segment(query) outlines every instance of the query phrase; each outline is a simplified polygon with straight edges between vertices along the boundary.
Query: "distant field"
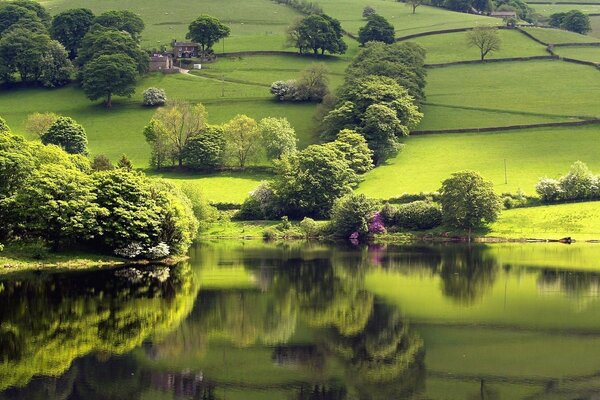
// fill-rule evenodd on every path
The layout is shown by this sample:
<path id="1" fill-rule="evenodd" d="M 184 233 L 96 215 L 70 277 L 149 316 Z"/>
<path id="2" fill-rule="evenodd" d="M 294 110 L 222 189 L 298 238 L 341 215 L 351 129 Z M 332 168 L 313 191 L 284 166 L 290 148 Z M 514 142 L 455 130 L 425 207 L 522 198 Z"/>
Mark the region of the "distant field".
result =
<path id="1" fill-rule="evenodd" d="M 430 64 L 470 60 L 480 60 L 479 48 L 467 46 L 467 32 L 460 32 L 458 33 L 453 33 L 420 37 L 411 40 L 424 46 L 427 51 L 426 63 L 432 63 Z M 510 30 L 501 30 L 498 32 L 501 39 L 501 47 L 500 51 L 494 52 L 487 57 L 492 59 L 549 55 L 543 46 L 527 37 L 518 31 Z"/>
<path id="2" fill-rule="evenodd" d="M 555 205 L 540 207 L 523 208 L 503 211 L 498 221 L 491 225 L 491 236 L 519 237 L 552 238 L 572 237 L 577 240 L 600 239 L 600 202 L 580 203 Z"/>
<path id="3" fill-rule="evenodd" d="M 587 34 L 589 35 L 598 38 L 600 38 L 600 16 L 590 16 L 590 22 L 592 30 L 592 31 Z"/>
<path id="4" fill-rule="evenodd" d="M 600 46 L 597 47 L 593 46 L 587 47 L 571 46 L 567 47 L 559 47 L 555 49 L 555 52 L 561 56 L 575 59 L 593 62 L 600 62 Z"/>
<path id="5" fill-rule="evenodd" d="M 172 39 L 184 40 L 190 22 L 202 13 L 216 16 L 232 28 L 231 36 L 225 40 L 225 51 L 256 50 L 281 50 L 287 48 L 285 36 L 286 28 L 299 14 L 291 8 L 266 0 L 249 0 L 241 2 L 226 0 L 179 0 L 167 2 L 159 0 L 143 0 L 133 1 L 111 0 L 43 0 L 39 2 L 47 7 L 53 15 L 66 9 L 81 7 L 89 8 L 96 13 L 114 9 L 127 9 L 139 14 L 146 24 L 146 29 L 143 34 L 142 43 L 144 47 L 159 47 L 163 45 L 169 45 Z M 223 50 L 222 43 L 218 43 L 215 47 L 215 51 L 219 52 Z"/>
<path id="6" fill-rule="evenodd" d="M 532 35 L 539 40 L 549 44 L 572 43 L 587 43 L 600 42 L 600 39 L 585 35 L 578 34 L 573 32 L 557 29 L 533 27 L 525 27 L 524 30 Z"/>
<path id="7" fill-rule="evenodd" d="M 196 103 L 201 102 L 206 105 L 211 123 L 225 122 L 237 114 L 246 114 L 257 119 L 269 116 L 280 117 L 287 117 L 295 128 L 299 137 L 301 146 L 306 146 L 314 141 L 313 133 L 315 122 L 313 118 L 316 105 L 310 104 L 283 104 L 272 100 L 267 87 L 216 81 L 193 76 L 152 74 L 141 80 L 134 96 L 130 99 L 117 99 L 112 110 L 107 110 L 98 102 L 92 102 L 86 99 L 82 91 L 74 86 L 54 90 L 38 89 L 27 89 L 0 91 L 0 114 L 6 119 L 14 131 L 23 133 L 25 119 L 29 113 L 50 111 L 73 117 L 84 126 L 88 135 L 91 154 L 104 154 L 112 159 L 116 159 L 125 152 L 138 168 L 148 166 L 149 149 L 141 132 L 155 110 L 141 107 L 141 94 L 144 89 L 151 86 L 165 88 L 169 99 L 183 99 Z"/>
<path id="8" fill-rule="evenodd" d="M 555 13 L 566 12 L 573 10 L 578 10 L 586 14 L 595 13 L 600 13 L 600 4 L 589 4 L 585 5 L 579 4 L 550 4 L 552 5 L 544 4 L 530 4 L 529 6 L 534 9 L 535 12 L 547 17 Z"/>
<path id="9" fill-rule="evenodd" d="M 470 134 L 440 134 L 409 137 L 405 141 L 406 145 L 402 152 L 388 164 L 377 168 L 366 175 L 366 179 L 359 187 L 359 192 L 375 198 L 388 198 L 402 194 L 438 190 L 443 180 L 450 176 L 452 172 L 468 169 L 477 171 L 493 182 L 498 193 L 509 191 L 513 192 L 520 188 L 528 194 L 534 194 L 537 181 L 544 176 L 556 177 L 565 173 L 574 161 L 579 160 L 586 162 L 594 172 L 600 173 L 600 159 L 596 156 L 600 151 L 600 125 L 576 128 L 537 129 L 494 133 Z M 504 162 L 505 158 L 507 163 L 508 184 L 504 183 Z"/>
<path id="10" fill-rule="evenodd" d="M 360 27 L 364 26 L 366 22 L 362 17 L 362 12 L 365 6 L 369 5 L 376 9 L 377 13 L 384 17 L 396 27 L 396 37 L 419 33 L 447 29 L 470 27 L 480 25 L 498 25 L 503 22 L 499 19 L 449 11 L 444 9 L 425 6 L 417 8 L 416 14 L 412 15 L 412 8 L 404 3 L 388 0 L 349 0 L 341 2 L 337 0 L 321 0 L 317 2 L 326 13 L 340 20 L 344 29 L 352 33 L 357 34 Z"/>
<path id="11" fill-rule="evenodd" d="M 596 95 L 600 89 L 600 81 L 598 71 L 592 67 L 557 61 L 530 61 L 519 62 L 466 65 L 432 69 L 428 71 L 426 94 L 428 103 L 432 104 L 477 109 L 487 112 L 492 111 L 499 111 L 516 114 L 534 113 L 541 116 L 547 115 L 553 118 L 575 116 L 600 116 L 600 98 Z M 445 121 L 442 114 L 430 113 L 425 115 L 424 126 L 441 126 Z M 486 122 L 483 118 L 464 119 L 463 127 L 493 126 L 497 121 Z M 508 113 L 505 120 L 501 125 L 514 125 Z"/>

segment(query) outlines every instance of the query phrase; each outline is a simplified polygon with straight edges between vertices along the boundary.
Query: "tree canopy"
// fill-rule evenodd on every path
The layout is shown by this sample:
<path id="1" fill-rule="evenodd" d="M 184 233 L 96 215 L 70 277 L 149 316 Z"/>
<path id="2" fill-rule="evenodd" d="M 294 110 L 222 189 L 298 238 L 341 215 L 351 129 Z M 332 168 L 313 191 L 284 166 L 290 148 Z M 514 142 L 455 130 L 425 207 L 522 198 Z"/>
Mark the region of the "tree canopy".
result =
<path id="1" fill-rule="evenodd" d="M 389 44 L 395 43 L 395 29 L 385 18 L 377 14 L 369 16 L 367 24 L 359 29 L 359 35 L 358 39 L 361 45 L 371 41 L 377 41 Z"/>
<path id="2" fill-rule="evenodd" d="M 301 54 L 311 51 L 316 55 L 320 53 L 323 54 L 327 51 L 332 54 L 342 54 L 346 52 L 347 46 L 343 39 L 343 32 L 339 21 L 324 14 L 312 14 L 292 25 L 288 31 L 288 35 L 290 43 L 297 48 Z"/>
<path id="3" fill-rule="evenodd" d="M 210 50 L 217 41 L 229 36 L 230 32 L 230 28 L 222 23 L 217 18 L 204 14 L 200 16 L 189 25 L 189 30 L 186 38 L 191 40 L 199 44 L 202 52 Z"/>
<path id="4" fill-rule="evenodd" d="M 112 30 L 128 32 L 134 40 L 139 41 L 141 34 L 145 27 L 144 21 L 136 14 L 128 10 L 112 10 L 103 13 L 94 19 L 93 23 Z"/>
<path id="5" fill-rule="evenodd" d="M 77 51 L 80 47 L 83 38 L 90 28 L 95 18 L 91 10 L 84 8 L 78 8 L 76 9 L 69 9 L 54 16 L 50 30 L 51 37 L 59 41 L 67 50 L 71 59 L 75 59 L 77 55 Z"/>
<path id="6" fill-rule="evenodd" d="M 138 77 L 137 64 L 135 60 L 125 54 L 114 54 L 112 55 L 101 55 L 93 59 L 84 66 L 82 76 L 82 87 L 87 97 L 91 100 L 96 100 L 101 98 L 105 98 L 105 104 L 107 108 L 111 108 L 113 95 L 125 96 L 129 97 L 135 92 L 135 85 Z"/>

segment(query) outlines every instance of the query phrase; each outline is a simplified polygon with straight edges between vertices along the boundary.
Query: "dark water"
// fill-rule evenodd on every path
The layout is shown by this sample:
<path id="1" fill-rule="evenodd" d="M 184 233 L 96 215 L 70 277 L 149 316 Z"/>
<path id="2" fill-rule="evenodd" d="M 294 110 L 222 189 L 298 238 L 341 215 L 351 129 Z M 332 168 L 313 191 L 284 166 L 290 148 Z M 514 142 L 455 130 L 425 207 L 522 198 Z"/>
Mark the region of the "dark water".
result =
<path id="1" fill-rule="evenodd" d="M 292 399 L 296 400 L 393 399 L 600 399 L 600 246 L 541 245 L 354 247 L 293 243 L 282 245 L 235 241 L 200 244 L 192 250 L 190 261 L 172 268 L 129 269 L 74 273 L 10 275 L 0 278 L 0 399 L 144 399 Z"/>

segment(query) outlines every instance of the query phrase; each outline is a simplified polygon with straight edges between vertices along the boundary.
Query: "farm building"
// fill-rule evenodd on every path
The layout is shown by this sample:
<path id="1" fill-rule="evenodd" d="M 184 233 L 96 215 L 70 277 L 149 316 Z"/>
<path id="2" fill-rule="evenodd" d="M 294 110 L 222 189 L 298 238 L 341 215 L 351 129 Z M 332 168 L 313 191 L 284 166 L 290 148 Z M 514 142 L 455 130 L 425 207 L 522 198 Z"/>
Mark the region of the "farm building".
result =
<path id="1" fill-rule="evenodd" d="M 186 42 L 173 42 L 173 54 L 175 58 L 193 58 L 198 57 L 199 51 L 200 46 L 196 43 Z"/>
<path id="2" fill-rule="evenodd" d="M 173 70 L 173 57 L 169 54 L 154 54 L 150 57 L 149 72 L 169 72 Z"/>

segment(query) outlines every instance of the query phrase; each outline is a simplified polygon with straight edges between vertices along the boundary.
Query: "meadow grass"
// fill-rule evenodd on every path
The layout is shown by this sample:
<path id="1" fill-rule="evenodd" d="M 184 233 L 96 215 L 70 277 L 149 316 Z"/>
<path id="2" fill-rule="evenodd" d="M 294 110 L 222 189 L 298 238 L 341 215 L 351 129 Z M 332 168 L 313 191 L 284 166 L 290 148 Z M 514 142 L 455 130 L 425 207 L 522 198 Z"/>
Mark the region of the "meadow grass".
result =
<path id="1" fill-rule="evenodd" d="M 587 34 L 589 35 L 598 38 L 600 38 L 600 16 L 589 16 L 591 28 L 592 30 Z"/>
<path id="2" fill-rule="evenodd" d="M 142 93 L 145 88 L 153 86 L 165 89 L 169 98 L 205 104 L 209 114 L 209 123 L 224 123 L 237 114 L 245 114 L 257 119 L 269 116 L 288 118 L 297 131 L 300 146 L 305 146 L 315 141 L 313 134 L 315 123 L 313 116 L 317 105 L 308 103 L 299 105 L 280 103 L 272 99 L 268 87 L 211 80 L 195 76 L 179 74 L 173 75 L 152 74 L 141 79 L 137 86 L 135 95 L 130 99 L 118 98 L 111 110 L 107 110 L 98 102 L 89 101 L 80 89 L 73 85 L 58 89 L 50 90 L 37 88 L 0 90 L 0 108 L 2 115 L 15 132 L 24 133 L 24 124 L 29 113 L 49 111 L 73 117 L 85 127 L 88 136 L 91 155 L 104 154 L 114 160 L 124 153 L 128 155 L 136 167 L 148 167 L 149 149 L 143 137 L 143 129 L 150 119 L 155 110 L 141 106 Z"/>
<path id="3" fill-rule="evenodd" d="M 596 13 L 600 13 L 600 4 L 537 4 L 530 4 L 529 6 L 537 13 L 543 16 L 549 17 L 551 15 L 555 13 L 565 13 L 572 10 L 579 10 L 585 14 Z"/>
<path id="4" fill-rule="evenodd" d="M 347 0 L 342 3 L 338 0 L 321 0 L 317 2 L 328 15 L 340 20 L 344 29 L 354 34 L 358 34 L 359 29 L 367 23 L 362 17 L 362 12 L 365 6 L 369 5 L 376 9 L 378 14 L 386 18 L 396 28 L 396 37 L 400 37 L 413 34 L 447 29 L 471 27 L 481 25 L 502 25 L 502 20 L 493 18 L 449 11 L 440 8 L 421 6 L 417 8 L 416 14 L 412 14 L 412 8 L 403 3 L 391 0 Z"/>
<path id="5" fill-rule="evenodd" d="M 571 237 L 577 240 L 600 240 L 600 202 L 565 204 L 516 209 L 503 211 L 498 221 L 491 225 L 489 235 L 496 236 L 518 238 L 544 238 L 557 239 L 565 237 Z"/>
<path id="6" fill-rule="evenodd" d="M 536 129 L 490 133 L 448 134 L 427 135 L 410 137 L 405 140 L 406 145 L 401 153 L 386 164 L 378 167 L 365 175 L 365 180 L 360 185 L 358 191 L 372 197 L 385 199 L 407 193 L 439 190 L 442 181 L 454 172 L 467 169 L 477 171 L 493 183 L 497 192 L 515 192 L 520 188 L 528 194 L 534 194 L 537 181 L 544 176 L 555 177 L 565 174 L 573 162 L 579 160 L 587 163 L 593 171 L 600 172 L 600 162 L 597 155 L 600 150 L 600 126 L 590 126 L 575 128 Z M 504 160 L 506 160 L 508 183 L 505 185 Z"/>
<path id="7" fill-rule="evenodd" d="M 599 42 L 600 39 L 593 37 L 564 30 L 547 28 L 533 27 L 524 27 L 522 29 L 531 34 L 531 35 L 545 43 L 551 44 L 572 43 L 590 43 Z"/>
<path id="8" fill-rule="evenodd" d="M 410 40 L 421 44 L 427 51 L 426 62 L 431 64 L 480 59 L 479 49 L 475 47 L 469 47 L 467 44 L 467 32 L 453 33 L 427 36 L 416 38 Z M 486 57 L 491 59 L 504 58 L 538 56 L 548 55 L 544 46 L 534 41 L 517 31 L 513 30 L 499 30 L 498 34 L 501 40 L 501 50 L 491 53 Z"/>
<path id="9" fill-rule="evenodd" d="M 287 48 L 285 33 L 290 23 L 301 15 L 289 7 L 266 0 L 249 0 L 242 2 L 227 0 L 180 0 L 168 2 L 157 0 L 147 0 L 130 2 L 117 0 L 43 0 L 39 1 L 53 14 L 72 8 L 86 7 L 98 14 L 108 10 L 119 9 L 128 9 L 138 14 L 145 22 L 146 28 L 142 36 L 142 46 L 146 48 L 159 48 L 164 45 L 169 47 L 172 39 L 184 40 L 190 23 L 201 14 L 208 14 L 219 18 L 231 28 L 231 36 L 225 40 L 225 52 L 248 50 L 282 50 Z M 219 54 L 223 49 L 222 42 L 215 44 L 215 51 Z"/>
<path id="10" fill-rule="evenodd" d="M 556 53 L 563 57 L 571 58 L 579 60 L 594 62 L 600 62 L 600 47 L 591 46 L 587 47 L 573 46 L 569 46 L 567 47 L 559 47 L 555 49 Z"/>
<path id="11" fill-rule="evenodd" d="M 532 113 L 557 117 L 590 116 L 600 116 L 600 99 L 596 94 L 600 88 L 597 70 L 593 67 L 558 61 L 536 61 L 462 65 L 428 70 L 426 94 L 428 104 L 471 108 L 486 111 L 502 111 L 514 113 Z M 475 123 L 465 120 L 464 127 L 477 127 Z M 439 118 L 434 114 L 425 115 L 425 120 Z M 502 125 L 512 125 L 509 117 Z"/>

